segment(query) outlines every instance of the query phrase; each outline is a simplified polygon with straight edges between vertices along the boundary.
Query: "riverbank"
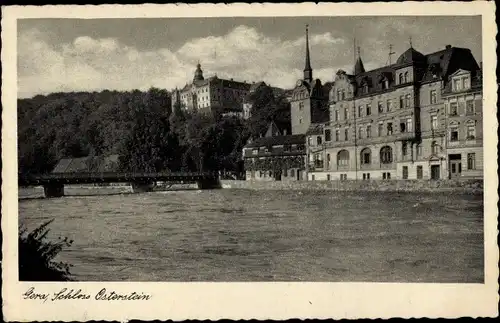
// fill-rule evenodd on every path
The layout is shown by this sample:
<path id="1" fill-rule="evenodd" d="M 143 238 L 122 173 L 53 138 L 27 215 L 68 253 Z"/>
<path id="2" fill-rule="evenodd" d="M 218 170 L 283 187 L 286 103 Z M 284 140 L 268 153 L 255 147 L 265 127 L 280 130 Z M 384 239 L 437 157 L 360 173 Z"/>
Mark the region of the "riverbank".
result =
<path id="1" fill-rule="evenodd" d="M 344 181 L 266 181 L 222 180 L 221 183 L 222 188 L 229 189 L 274 190 L 322 190 L 345 191 L 373 191 L 396 192 L 444 192 L 474 194 L 483 194 L 483 180 L 474 180 L 438 180 L 440 181 L 430 180 L 366 180 L 352 181 L 348 180 Z"/>

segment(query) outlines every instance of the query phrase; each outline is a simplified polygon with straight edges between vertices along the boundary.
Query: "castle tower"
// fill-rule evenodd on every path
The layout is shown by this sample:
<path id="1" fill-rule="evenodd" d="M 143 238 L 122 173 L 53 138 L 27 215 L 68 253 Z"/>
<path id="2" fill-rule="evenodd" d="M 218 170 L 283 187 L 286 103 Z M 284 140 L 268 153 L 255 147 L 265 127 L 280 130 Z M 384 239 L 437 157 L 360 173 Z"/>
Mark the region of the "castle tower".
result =
<path id="1" fill-rule="evenodd" d="M 306 53 L 304 73 L 304 80 L 310 83 L 311 83 L 313 78 L 312 74 L 312 70 L 310 62 L 309 42 L 308 37 L 308 25 L 306 25 Z"/>
<path id="2" fill-rule="evenodd" d="M 201 71 L 201 66 L 199 62 L 198 61 L 197 68 L 194 75 L 193 82 L 198 81 L 204 80 L 203 73 L 202 69 Z"/>

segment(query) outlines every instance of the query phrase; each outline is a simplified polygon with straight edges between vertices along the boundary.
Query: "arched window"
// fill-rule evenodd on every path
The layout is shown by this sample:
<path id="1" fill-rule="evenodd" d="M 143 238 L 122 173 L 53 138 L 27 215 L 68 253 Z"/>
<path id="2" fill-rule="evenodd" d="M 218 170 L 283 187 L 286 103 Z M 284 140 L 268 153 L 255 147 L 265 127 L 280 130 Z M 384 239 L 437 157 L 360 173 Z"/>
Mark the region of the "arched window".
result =
<path id="1" fill-rule="evenodd" d="M 348 166 L 349 164 L 349 152 L 346 150 L 341 150 L 337 155 L 337 165 L 340 166 Z"/>
<path id="2" fill-rule="evenodd" d="M 331 158 L 330 154 L 327 154 L 326 157 L 326 167 L 327 169 L 330 168 L 330 164 Z"/>
<path id="3" fill-rule="evenodd" d="M 370 164 L 371 162 L 371 151 L 369 148 L 365 148 L 361 151 L 360 156 L 361 164 Z"/>
<path id="4" fill-rule="evenodd" d="M 407 83 L 409 82 L 409 72 L 405 72 L 404 75 L 404 82 Z"/>
<path id="5" fill-rule="evenodd" d="M 403 75 L 401 72 L 399 75 L 399 84 L 403 84 Z"/>
<path id="6" fill-rule="evenodd" d="M 388 146 L 385 146 L 381 148 L 380 153 L 380 162 L 384 164 L 388 164 L 392 163 L 393 160 L 392 155 L 392 148 Z"/>

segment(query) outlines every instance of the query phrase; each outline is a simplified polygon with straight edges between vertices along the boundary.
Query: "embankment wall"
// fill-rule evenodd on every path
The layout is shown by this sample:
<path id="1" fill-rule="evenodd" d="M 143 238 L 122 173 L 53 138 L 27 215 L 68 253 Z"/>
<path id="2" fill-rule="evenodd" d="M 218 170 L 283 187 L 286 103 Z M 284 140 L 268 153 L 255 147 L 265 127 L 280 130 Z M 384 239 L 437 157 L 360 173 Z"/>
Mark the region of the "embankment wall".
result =
<path id="1" fill-rule="evenodd" d="M 448 192 L 478 194 L 483 194 L 483 181 L 475 179 L 473 180 L 442 180 L 438 181 L 430 180 L 364 180 L 352 181 L 348 180 L 344 181 L 291 181 L 287 182 L 275 181 L 267 181 L 221 180 L 222 188 L 254 189 L 257 190 L 323 190 L 350 191 L 369 191 L 424 192 Z"/>

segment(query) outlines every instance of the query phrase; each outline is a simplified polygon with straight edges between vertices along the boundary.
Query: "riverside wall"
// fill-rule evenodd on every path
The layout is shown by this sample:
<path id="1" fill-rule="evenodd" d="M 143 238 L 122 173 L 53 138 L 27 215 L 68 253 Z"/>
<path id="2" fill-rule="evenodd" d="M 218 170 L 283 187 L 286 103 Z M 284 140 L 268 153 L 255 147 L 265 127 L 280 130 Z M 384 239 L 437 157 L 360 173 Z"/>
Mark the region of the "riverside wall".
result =
<path id="1" fill-rule="evenodd" d="M 483 181 L 475 179 L 473 180 L 391 180 L 361 180 L 355 181 L 351 180 L 339 181 L 269 181 L 221 180 L 222 188 L 244 189 L 265 190 L 323 190 L 346 191 L 382 191 L 405 192 L 444 192 L 474 194 L 483 194 Z"/>

